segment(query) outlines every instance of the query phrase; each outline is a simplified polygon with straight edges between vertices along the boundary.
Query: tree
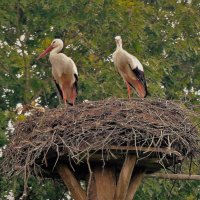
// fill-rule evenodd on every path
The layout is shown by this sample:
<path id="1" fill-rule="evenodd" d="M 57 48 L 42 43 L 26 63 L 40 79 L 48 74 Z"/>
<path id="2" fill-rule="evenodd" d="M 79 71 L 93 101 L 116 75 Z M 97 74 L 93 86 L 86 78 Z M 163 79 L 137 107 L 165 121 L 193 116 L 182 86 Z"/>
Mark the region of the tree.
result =
<path id="1" fill-rule="evenodd" d="M 65 47 L 63 51 L 74 60 L 77 65 L 79 73 L 79 89 L 78 102 L 87 99 L 93 100 L 102 99 L 110 96 L 127 97 L 124 83 L 111 62 L 111 55 L 115 48 L 114 36 L 122 35 L 123 47 L 140 59 L 144 66 L 149 91 L 152 97 L 159 97 L 168 99 L 183 100 L 187 102 L 187 106 L 192 106 L 198 113 L 200 109 L 198 105 L 200 96 L 200 55 L 199 42 L 200 27 L 199 0 L 186 1 L 138 0 L 99 0 L 95 1 L 85 0 L 80 1 L 76 0 L 39 1 L 27 0 L 9 0 L 0 2 L 0 87 L 0 115 L 1 119 L 0 126 L 0 147 L 4 146 L 7 141 L 6 131 L 9 120 L 17 120 L 14 110 L 17 103 L 29 104 L 39 97 L 41 106 L 56 107 L 59 103 L 51 76 L 50 64 L 47 58 L 36 62 L 37 55 L 48 46 L 53 38 L 58 37 L 64 41 Z M 148 190 L 152 197 L 159 198 L 167 188 L 171 187 L 171 183 L 164 183 L 162 188 L 157 196 L 149 186 L 151 182 L 147 181 L 139 192 L 137 197 L 149 199 L 143 194 Z M 189 184 L 180 184 L 184 188 L 191 188 L 196 182 Z M 152 181 L 155 186 L 160 186 L 156 182 Z M 42 192 L 43 198 L 48 198 Z M 183 192 L 184 196 L 191 195 Z M 33 184 L 34 180 L 29 184 Z"/>

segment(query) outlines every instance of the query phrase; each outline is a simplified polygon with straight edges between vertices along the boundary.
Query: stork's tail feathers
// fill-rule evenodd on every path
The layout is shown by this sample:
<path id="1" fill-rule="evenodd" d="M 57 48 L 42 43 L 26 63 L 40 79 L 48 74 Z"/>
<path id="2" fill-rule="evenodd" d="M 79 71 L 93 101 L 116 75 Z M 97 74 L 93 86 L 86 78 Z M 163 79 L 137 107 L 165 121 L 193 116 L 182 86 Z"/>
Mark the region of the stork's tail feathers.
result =
<path id="1" fill-rule="evenodd" d="M 76 99 L 78 94 L 78 78 L 77 74 L 74 74 L 75 80 L 74 84 L 72 86 L 70 94 L 70 103 L 68 100 L 68 104 L 70 105 L 74 105 Z"/>
<path id="2" fill-rule="evenodd" d="M 133 80 L 135 81 L 132 81 L 132 83 L 129 83 L 130 86 L 136 90 L 137 94 L 140 98 L 145 98 L 147 95 L 148 94 L 146 85 L 144 85 L 140 82 L 142 81 L 137 80 Z"/>
<path id="3" fill-rule="evenodd" d="M 132 68 L 130 64 L 129 63 L 130 68 L 133 72 L 134 74 L 137 78 L 137 80 L 133 80 L 132 78 L 131 83 L 129 83 L 136 91 L 139 97 L 144 98 L 148 95 L 147 87 L 145 78 L 144 71 L 140 69 L 137 67 L 133 69 Z"/>

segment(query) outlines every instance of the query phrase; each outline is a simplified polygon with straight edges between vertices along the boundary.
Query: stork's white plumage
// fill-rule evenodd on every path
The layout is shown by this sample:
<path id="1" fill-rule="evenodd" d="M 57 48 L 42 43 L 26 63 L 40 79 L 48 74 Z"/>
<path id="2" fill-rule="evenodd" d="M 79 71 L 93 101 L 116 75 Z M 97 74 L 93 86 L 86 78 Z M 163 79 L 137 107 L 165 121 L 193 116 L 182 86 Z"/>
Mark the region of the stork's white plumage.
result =
<path id="1" fill-rule="evenodd" d="M 146 82 L 144 74 L 144 70 L 142 65 L 138 59 L 134 56 L 129 53 L 122 48 L 122 41 L 121 36 L 116 36 L 115 39 L 117 47 L 115 52 L 114 52 L 112 57 L 115 65 L 119 73 L 122 77 L 127 87 L 129 99 L 130 97 L 130 92 L 131 94 L 130 86 L 136 90 L 138 96 L 142 98 L 145 98 L 147 95 L 147 89 Z"/>
<path id="2" fill-rule="evenodd" d="M 60 94 L 64 101 L 64 102 L 66 106 L 66 101 L 70 104 L 74 105 L 77 94 L 77 93 L 78 71 L 74 62 L 71 58 L 60 52 L 62 50 L 63 46 L 63 41 L 60 39 L 54 39 L 49 47 L 43 52 L 39 55 L 38 59 L 42 58 L 43 57 L 50 52 L 50 54 L 49 59 L 52 65 L 52 74 L 56 85 Z"/>

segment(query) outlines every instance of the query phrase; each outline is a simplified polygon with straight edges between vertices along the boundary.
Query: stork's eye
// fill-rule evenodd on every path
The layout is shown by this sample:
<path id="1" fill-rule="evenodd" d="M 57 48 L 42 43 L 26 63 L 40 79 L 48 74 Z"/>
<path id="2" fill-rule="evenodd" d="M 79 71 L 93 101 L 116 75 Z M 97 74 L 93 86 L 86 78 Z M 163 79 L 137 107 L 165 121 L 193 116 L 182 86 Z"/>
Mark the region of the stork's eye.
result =
<path id="1" fill-rule="evenodd" d="M 53 45 L 55 42 L 57 41 L 53 41 Z"/>

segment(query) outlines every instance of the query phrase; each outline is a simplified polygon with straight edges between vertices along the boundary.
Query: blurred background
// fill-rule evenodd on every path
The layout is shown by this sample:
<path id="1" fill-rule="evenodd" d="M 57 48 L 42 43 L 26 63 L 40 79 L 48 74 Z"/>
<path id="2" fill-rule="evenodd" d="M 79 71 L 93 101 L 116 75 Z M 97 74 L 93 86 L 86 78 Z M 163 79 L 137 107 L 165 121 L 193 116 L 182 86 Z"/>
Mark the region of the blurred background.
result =
<path id="1" fill-rule="evenodd" d="M 77 66 L 79 74 L 79 91 L 77 103 L 81 103 L 84 100 L 97 100 L 110 97 L 127 98 L 126 86 L 116 70 L 112 61 L 112 54 L 116 48 L 114 37 L 121 34 L 124 49 L 134 55 L 140 60 L 144 67 L 150 98 L 160 98 L 184 102 L 186 107 L 196 112 L 195 123 L 200 123 L 199 115 L 200 111 L 200 0 L 68 0 L 0 0 L 0 7 L 0 163 L 3 158 L 2 150 L 9 142 L 9 138 L 13 131 L 15 122 L 26 119 L 26 114 L 17 112 L 20 106 L 29 104 L 33 106 L 39 105 L 48 108 L 55 108 L 60 104 L 51 73 L 51 66 L 47 55 L 44 59 L 36 60 L 37 56 L 48 46 L 54 38 L 61 38 L 64 42 L 63 53 L 72 58 Z M 136 196 L 135 200 L 166 200 L 170 199 L 183 200 L 200 200 L 200 182 L 194 181 L 174 181 L 151 179 L 145 179 Z M 29 182 L 29 199 L 40 200 L 47 200 L 70 199 L 63 184 L 56 180 L 38 180 L 32 177 Z M 0 200 L 9 199 L 19 199 L 23 192 L 23 181 L 20 177 L 7 181 L 3 175 L 0 178 Z M 200 173 L 200 169 L 194 165 L 191 173 Z M 188 169 L 188 165 L 182 168 Z"/>

